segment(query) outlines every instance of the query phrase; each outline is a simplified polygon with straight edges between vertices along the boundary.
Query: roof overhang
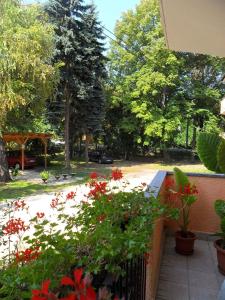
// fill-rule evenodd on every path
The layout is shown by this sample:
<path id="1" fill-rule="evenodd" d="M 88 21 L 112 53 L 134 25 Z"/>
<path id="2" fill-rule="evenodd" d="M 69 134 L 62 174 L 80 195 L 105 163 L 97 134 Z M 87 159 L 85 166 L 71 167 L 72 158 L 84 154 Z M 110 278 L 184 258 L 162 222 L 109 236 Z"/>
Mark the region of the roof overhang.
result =
<path id="1" fill-rule="evenodd" d="M 204 54 L 209 54 L 214 56 L 225 57 L 225 0 L 160 0 L 161 16 L 168 48 L 175 51 L 188 52 Z"/>

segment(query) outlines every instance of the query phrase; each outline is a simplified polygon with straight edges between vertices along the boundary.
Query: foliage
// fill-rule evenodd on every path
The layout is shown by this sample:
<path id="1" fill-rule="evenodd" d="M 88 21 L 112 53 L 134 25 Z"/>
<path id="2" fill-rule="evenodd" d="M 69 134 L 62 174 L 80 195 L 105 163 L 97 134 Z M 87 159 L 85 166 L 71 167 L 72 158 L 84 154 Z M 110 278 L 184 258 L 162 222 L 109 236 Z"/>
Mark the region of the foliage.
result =
<path id="1" fill-rule="evenodd" d="M 197 142 L 197 148 L 198 154 L 201 160 L 206 167 L 210 170 L 220 173 L 225 173 L 225 155 L 224 157 L 225 149 L 225 140 L 217 134 L 207 133 L 203 132 L 199 134 Z"/>
<path id="2" fill-rule="evenodd" d="M 190 211 L 192 204 L 196 202 L 197 198 L 196 195 L 198 192 L 196 186 L 193 184 L 191 184 L 187 176 L 178 168 L 174 168 L 174 174 L 176 186 L 174 188 L 174 181 L 169 179 L 166 182 L 166 187 L 168 200 L 169 204 L 173 206 L 173 202 L 177 203 L 179 211 L 180 216 L 180 220 L 178 223 L 181 230 L 181 233 L 183 237 L 187 237 L 188 235 L 188 229 L 190 221 Z"/>
<path id="3" fill-rule="evenodd" d="M 42 179 L 47 181 L 50 177 L 50 173 L 48 171 L 44 170 L 40 173 L 41 180 Z"/>
<path id="4" fill-rule="evenodd" d="M 50 203 L 51 211 L 49 216 L 46 211 L 40 211 L 35 214 L 23 200 L 12 201 L 9 208 L 5 212 L 2 222 L 1 246 L 5 255 L 1 262 L 0 282 L 1 286 L 0 291 L 1 299 L 25 299 L 31 297 L 31 289 L 38 289 L 42 282 L 48 278 L 52 278 L 52 291 L 57 293 L 61 277 L 69 273 L 71 268 L 83 267 L 86 273 L 98 274 L 105 270 L 117 274 L 121 274 L 121 263 L 132 258 L 148 252 L 150 246 L 149 241 L 153 228 L 155 220 L 166 212 L 166 207 L 160 205 L 158 200 L 153 197 L 145 198 L 143 190 L 144 186 L 130 190 L 125 181 L 121 181 L 123 176 L 120 170 L 113 170 L 109 179 L 92 172 L 90 181 L 82 195 L 76 196 L 77 191 L 72 191 L 65 195 L 58 193 Z M 23 219 L 19 217 L 23 211 Z M 31 219 L 27 218 L 31 213 Z"/>
<path id="5" fill-rule="evenodd" d="M 222 140 L 223 139 L 219 136 L 215 134 L 202 132 L 201 134 L 200 132 L 198 138 L 197 143 L 197 151 L 199 156 L 201 160 L 208 169 L 212 171 L 219 172 L 220 170 L 218 163 L 217 156 L 218 147 Z"/>
<path id="6" fill-rule="evenodd" d="M 111 148 L 115 147 L 123 153 L 127 151 L 139 152 L 144 155 L 147 148 L 153 147 L 182 146 L 195 148 L 196 138 L 199 130 L 203 129 L 208 132 L 220 132 L 224 127 L 224 120 L 219 114 L 219 103 L 225 91 L 221 81 L 225 68 L 225 60 L 209 56 L 184 53 L 175 53 L 166 49 L 159 13 L 158 0 L 143 0 L 132 10 L 125 12 L 117 23 L 115 29 L 116 41 L 111 42 L 109 54 L 109 79 L 106 86 L 107 96 L 107 106 L 105 128 L 106 133 L 105 141 Z"/>
<path id="7" fill-rule="evenodd" d="M 14 168 L 12 169 L 11 173 L 13 177 L 14 177 L 18 176 L 20 167 L 19 164 L 16 164 Z"/>
<path id="8" fill-rule="evenodd" d="M 221 232 L 216 233 L 216 235 L 222 238 L 222 242 L 221 247 L 225 249 L 225 200 L 223 200 L 219 199 L 215 201 L 214 207 L 217 214 L 220 218 L 221 224 L 220 222 Z"/>
<path id="9" fill-rule="evenodd" d="M 58 77 L 58 65 L 51 62 L 52 53 L 54 48 L 54 40 L 53 29 L 40 7 L 36 5 L 28 6 L 21 5 L 21 2 L 16 0 L 8 0 L 6 1 L 0 1 L 0 15 L 1 19 L 0 28 L 0 102 L 1 106 L 0 117 L 0 132 L 10 129 L 9 123 L 18 124 L 23 124 L 26 122 L 32 124 L 34 118 L 42 113 L 46 99 L 50 98 L 53 94 Z M 10 179 L 4 152 L 0 160 L 0 166 L 1 170 L 0 181 L 6 182 Z M 4 150 L 0 139 L 1 147 Z"/>
<path id="10" fill-rule="evenodd" d="M 40 7 L 36 5 L 28 6 L 22 6 L 19 1 L 7 0 L 9 1 L 1 1 L 0 6 L 1 15 L 0 40 L 0 84 L 1 120 L 2 127 L 9 111 L 16 110 L 23 108 L 39 113 L 43 107 L 44 101 L 52 95 L 57 79 L 57 72 L 58 66 L 51 63 L 51 59 L 54 46 L 53 27 L 47 23 L 47 19 Z"/>

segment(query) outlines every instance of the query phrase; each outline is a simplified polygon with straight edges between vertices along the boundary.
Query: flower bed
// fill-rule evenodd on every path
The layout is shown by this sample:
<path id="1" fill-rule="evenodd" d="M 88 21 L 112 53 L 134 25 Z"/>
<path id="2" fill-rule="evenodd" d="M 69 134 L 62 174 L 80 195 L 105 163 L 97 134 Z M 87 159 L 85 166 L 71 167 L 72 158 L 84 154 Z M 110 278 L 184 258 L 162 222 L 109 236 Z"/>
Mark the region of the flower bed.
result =
<path id="1" fill-rule="evenodd" d="M 148 257 L 150 237 L 152 233 L 155 220 L 165 212 L 166 208 L 159 203 L 158 199 L 152 196 L 146 198 L 143 190 L 146 184 L 130 190 L 127 182 L 123 180 L 123 175 L 120 170 L 114 170 L 108 179 L 96 173 L 90 174 L 90 180 L 87 184 L 87 189 L 81 201 L 73 190 L 64 197 L 58 193 L 50 204 L 53 218 L 49 218 L 44 211 L 40 211 L 30 217 L 30 220 L 14 217 L 15 212 L 25 215 L 30 213 L 27 203 L 20 200 L 11 202 L 10 206 L 5 212 L 2 230 L 1 245 L 5 255 L 1 261 L 0 284 L 0 298 L 13 300 L 20 299 L 31 299 L 33 290 L 33 300 L 58 299 L 90 299 L 113 299 L 118 296 L 97 285 L 92 288 L 91 277 L 94 285 L 96 276 L 110 274 L 117 281 L 119 277 L 124 275 L 126 271 L 122 266 L 127 262 L 142 256 Z M 88 295 L 89 289 L 93 289 L 92 298 Z M 78 269 L 83 275 L 77 278 Z M 78 288 L 82 282 L 82 290 Z"/>

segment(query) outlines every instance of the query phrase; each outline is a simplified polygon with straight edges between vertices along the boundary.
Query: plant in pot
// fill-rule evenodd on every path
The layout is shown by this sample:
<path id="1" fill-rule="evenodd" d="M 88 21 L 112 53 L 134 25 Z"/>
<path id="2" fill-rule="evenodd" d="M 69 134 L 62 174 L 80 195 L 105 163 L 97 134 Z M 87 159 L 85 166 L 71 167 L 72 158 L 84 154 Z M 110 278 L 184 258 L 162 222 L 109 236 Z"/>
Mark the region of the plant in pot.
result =
<path id="1" fill-rule="evenodd" d="M 216 236 L 221 237 L 215 241 L 214 244 L 215 247 L 217 251 L 218 268 L 220 272 L 224 275 L 225 275 L 225 200 L 224 200 L 219 199 L 215 201 L 215 205 L 214 205 L 216 213 L 220 218 L 220 227 L 221 231 L 215 234 Z"/>
<path id="2" fill-rule="evenodd" d="M 41 172 L 40 175 L 41 178 L 44 183 L 47 183 L 48 179 L 49 179 L 50 175 L 48 171 L 45 170 Z"/>
<path id="3" fill-rule="evenodd" d="M 187 176 L 178 168 L 174 168 L 175 184 L 175 188 L 172 188 L 172 186 L 168 189 L 169 193 L 173 195 L 179 204 L 179 215 L 180 217 L 178 221 L 179 229 L 175 234 L 176 245 L 175 249 L 177 253 L 184 255 L 191 255 L 194 250 L 194 242 L 196 238 L 195 234 L 189 230 L 190 218 L 190 211 L 192 204 L 196 202 L 197 198 L 196 194 L 198 193 L 195 185 L 191 184 Z"/>
<path id="4" fill-rule="evenodd" d="M 60 173 L 59 172 L 55 172 L 55 176 L 54 174 L 56 180 L 59 180 L 60 178 Z"/>

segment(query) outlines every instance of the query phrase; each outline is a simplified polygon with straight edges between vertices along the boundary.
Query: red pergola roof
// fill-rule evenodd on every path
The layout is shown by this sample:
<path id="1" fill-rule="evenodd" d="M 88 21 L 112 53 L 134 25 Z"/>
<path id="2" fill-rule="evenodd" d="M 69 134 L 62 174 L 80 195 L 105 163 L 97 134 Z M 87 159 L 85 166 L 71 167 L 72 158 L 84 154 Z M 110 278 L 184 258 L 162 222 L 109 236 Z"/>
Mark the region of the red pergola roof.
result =
<path id="1" fill-rule="evenodd" d="M 49 139 L 52 135 L 51 134 L 41 133 L 4 133 L 3 135 L 3 139 L 5 142 L 9 142 L 13 141 L 17 143 L 22 144 L 28 140 L 31 139 L 38 139 L 45 140 Z"/>

